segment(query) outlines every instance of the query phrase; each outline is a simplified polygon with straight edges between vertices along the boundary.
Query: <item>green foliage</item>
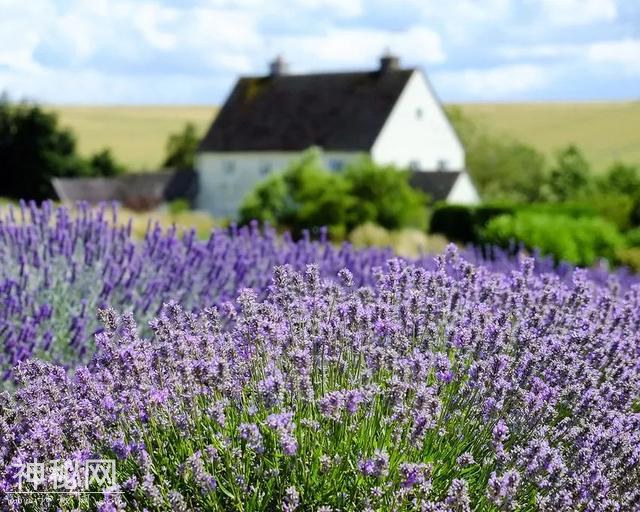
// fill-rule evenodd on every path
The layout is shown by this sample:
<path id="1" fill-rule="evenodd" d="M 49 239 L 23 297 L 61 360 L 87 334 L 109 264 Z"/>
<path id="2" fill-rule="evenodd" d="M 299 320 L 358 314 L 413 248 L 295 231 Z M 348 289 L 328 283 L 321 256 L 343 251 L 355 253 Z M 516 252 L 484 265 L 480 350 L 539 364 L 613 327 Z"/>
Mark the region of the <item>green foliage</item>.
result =
<path id="1" fill-rule="evenodd" d="M 435 206 L 431 219 L 429 230 L 432 233 L 437 233 L 443 235 L 450 240 L 463 243 L 478 243 L 478 234 L 481 228 L 485 226 L 489 220 L 496 216 L 514 212 L 517 208 L 516 204 L 508 203 L 493 203 L 477 206 L 453 205 L 444 203 L 440 203 Z"/>
<path id="2" fill-rule="evenodd" d="M 170 215 L 177 215 L 191 210 L 191 207 L 189 201 L 185 199 L 174 199 L 168 203 L 168 209 Z"/>
<path id="3" fill-rule="evenodd" d="M 343 177 L 347 181 L 349 193 L 354 199 L 349 212 L 348 224 L 351 228 L 369 221 L 388 229 L 393 230 L 408 226 L 425 229 L 427 219 L 425 211 L 426 197 L 420 192 L 411 188 L 408 182 L 408 173 L 391 166 L 378 166 L 369 158 L 362 157 L 347 166 Z"/>
<path id="4" fill-rule="evenodd" d="M 4 95 L 0 100 L 0 159 L 3 171 L 3 195 L 16 199 L 23 198 L 41 200 L 55 196 L 50 180 L 54 176 L 66 177 L 87 175 L 90 171 L 89 165 L 77 156 L 75 150 L 76 141 L 71 131 L 58 127 L 56 114 L 43 111 L 40 107 L 28 103 L 12 104 Z"/>
<path id="5" fill-rule="evenodd" d="M 550 199 L 560 201 L 565 201 L 582 196 L 588 192 L 591 181 L 591 170 L 588 163 L 578 148 L 574 145 L 570 145 L 557 153 L 556 160 L 549 177 L 549 189 Z"/>
<path id="6" fill-rule="evenodd" d="M 170 135 L 167 141 L 166 148 L 166 156 L 163 165 L 167 167 L 186 169 L 194 169 L 195 156 L 199 142 L 199 137 L 195 125 L 189 121 L 185 126 L 181 132 Z"/>
<path id="7" fill-rule="evenodd" d="M 617 260 L 619 264 L 629 268 L 635 272 L 640 272 L 640 247 L 630 247 L 626 248 L 623 248 L 617 251 L 616 256 Z"/>
<path id="8" fill-rule="evenodd" d="M 514 215 L 502 215 L 491 219 L 481 233 L 481 241 L 486 244 L 507 247 L 516 240 L 520 242 L 530 249 L 539 249 L 543 254 L 552 256 L 558 261 L 566 261 L 585 266 L 591 265 L 601 258 L 606 258 L 610 261 L 616 260 L 616 252 L 625 247 L 625 240 L 613 224 L 598 217 L 584 217 L 574 218 L 563 215 L 552 215 L 527 212 L 519 212 Z"/>
<path id="9" fill-rule="evenodd" d="M 599 180 L 599 188 L 606 193 L 611 193 L 624 195 L 637 196 L 640 194 L 640 171 L 638 167 L 626 164 L 620 162 L 616 162 L 609 167 L 604 175 Z"/>
<path id="10" fill-rule="evenodd" d="M 311 229 L 327 226 L 332 236 L 337 239 L 344 238 L 349 231 L 359 224 L 373 222 L 386 228 L 395 229 L 406 227 L 423 227 L 426 221 L 425 196 L 409 187 L 407 174 L 392 167 L 377 167 L 369 160 L 364 158 L 348 166 L 344 173 L 331 173 L 323 168 L 319 152 L 313 149 L 288 167 L 284 172 L 273 175 L 258 185 L 245 200 L 240 211 L 240 220 L 243 224 L 254 219 L 299 233 L 304 229 Z"/>
<path id="11" fill-rule="evenodd" d="M 631 226 L 631 218 L 635 203 L 633 197 L 619 193 L 600 193 L 589 196 L 590 207 L 596 214 L 616 225 L 619 229 L 624 231 Z"/>
<path id="12" fill-rule="evenodd" d="M 289 166 L 283 173 L 275 174 L 257 186 L 244 202 L 240 212 L 241 222 L 245 223 L 254 219 L 299 233 L 304 229 L 312 229 L 327 225 L 333 237 L 342 238 L 346 235 L 347 213 L 351 200 L 347 192 L 347 184 L 339 175 L 331 174 L 322 168 L 318 150 L 308 152 L 300 159 Z"/>
<path id="13" fill-rule="evenodd" d="M 125 173 L 125 167 L 116 161 L 112 154 L 110 149 L 105 148 L 92 156 L 89 161 L 89 164 L 92 170 L 93 175 L 105 177 L 112 177 Z"/>
<path id="14" fill-rule="evenodd" d="M 450 240 L 465 243 L 470 243 L 474 242 L 476 238 L 475 229 L 475 209 L 464 205 L 448 205 L 443 203 L 437 205 L 432 213 L 429 232 L 443 235 Z"/>
<path id="15" fill-rule="evenodd" d="M 541 187 L 545 179 L 545 157 L 533 147 L 512 139 L 498 138 L 488 135 L 486 131 L 464 116 L 460 107 L 451 107 L 448 112 L 450 118 L 465 147 L 467 166 L 474 182 L 485 199 L 507 199 L 517 201 L 535 201 L 541 198 Z"/>
<path id="16" fill-rule="evenodd" d="M 359 248 L 373 247 L 392 248 L 395 254 L 406 257 L 417 257 L 425 254 L 434 253 L 439 253 L 445 250 L 448 242 L 447 239 L 439 235 L 428 235 L 421 230 L 409 228 L 394 231 L 386 229 L 369 222 L 367 222 L 357 227 L 349 233 L 348 239 L 354 247 Z"/>
<path id="17" fill-rule="evenodd" d="M 640 248 L 640 228 L 633 228 L 626 232 L 625 235 L 626 240 L 629 247 L 636 247 Z"/>
<path id="18" fill-rule="evenodd" d="M 11 103 L 6 95 L 1 95 L 0 100 L 0 161 L 4 170 L 3 181 L 3 195 L 16 199 L 22 198 L 40 200 L 56 197 L 51 182 L 52 177 L 103 176 L 112 176 L 123 171 L 123 167 L 116 163 L 109 150 L 103 150 L 88 160 L 81 158 L 76 151 L 76 140 L 72 132 L 59 126 L 56 114 L 44 111 L 37 105 L 24 102 L 16 104 Z"/>

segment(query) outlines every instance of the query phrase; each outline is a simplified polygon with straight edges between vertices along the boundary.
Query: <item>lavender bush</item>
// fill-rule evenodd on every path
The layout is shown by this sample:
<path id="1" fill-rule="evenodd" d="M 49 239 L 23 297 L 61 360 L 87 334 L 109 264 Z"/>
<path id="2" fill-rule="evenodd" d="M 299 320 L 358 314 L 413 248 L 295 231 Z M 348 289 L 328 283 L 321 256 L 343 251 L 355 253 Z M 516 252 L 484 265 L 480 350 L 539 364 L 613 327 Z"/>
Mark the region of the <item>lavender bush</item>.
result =
<path id="1" fill-rule="evenodd" d="M 337 247 L 322 239 L 315 243 L 306 238 L 296 243 L 287 236 L 278 238 L 272 229 L 259 230 L 257 226 L 213 232 L 208 241 L 197 240 L 194 230 L 179 234 L 175 229 L 165 232 L 157 225 L 150 225 L 143 240 L 137 241 L 131 236 L 131 225 L 119 224 L 116 208 L 104 205 L 95 211 L 81 204 L 74 213 L 46 202 L 40 206 L 22 203 L 18 209 L 7 208 L 0 217 L 0 371 L 4 380 L 13 378 L 12 368 L 19 362 L 34 357 L 50 360 L 69 368 L 88 362 L 93 352 L 93 334 L 100 329 L 95 315 L 98 308 L 112 307 L 121 312 L 130 312 L 144 329 L 165 301 L 176 300 L 188 311 L 198 311 L 207 306 L 220 305 L 235 298 L 239 289 L 251 287 L 262 297 L 268 289 L 274 266 L 287 264 L 296 270 L 304 270 L 306 264 L 316 264 L 322 277 L 335 278 L 339 269 L 346 268 L 351 272 L 356 285 L 372 285 L 374 281 L 372 269 L 383 265 L 392 255 L 390 251 L 380 249 L 355 251 L 347 244 Z M 508 272 L 514 268 L 514 259 L 500 250 L 493 249 L 488 260 L 473 250 L 464 251 L 464 258 L 500 272 Z M 552 272 L 570 282 L 574 269 L 566 264 L 555 268 L 551 259 L 535 258 L 536 273 Z M 590 279 L 604 284 L 610 276 L 605 270 L 590 270 Z M 425 257 L 413 262 L 418 267 L 433 269 L 436 263 L 432 257 Z M 621 286 L 628 287 L 637 278 L 617 273 Z"/>
<path id="2" fill-rule="evenodd" d="M 640 510 L 640 289 L 611 275 L 604 286 L 584 270 L 564 275 L 535 271 L 535 261 L 524 258 L 511 263 L 507 272 L 471 263 L 451 248 L 442 256 L 417 264 L 394 260 L 369 269 L 370 278 L 345 269 L 323 279 L 324 264 L 310 265 L 301 274 L 290 265 L 276 266 L 269 285 L 239 289 L 237 297 L 195 312 L 170 302 L 150 324 L 152 335 L 142 337 L 133 314 L 102 309 L 103 331 L 96 335 L 97 349 L 89 365 L 71 371 L 33 358 L 18 365 L 16 391 L 3 397 L 0 418 L 0 486 L 5 510 L 89 509 L 111 510 L 458 511 L 480 510 L 621 511 Z M 118 485 L 97 495 L 34 498 L 15 495 L 17 469 L 23 461 L 59 459 L 83 460 L 96 457 L 117 457 Z"/>
<path id="3" fill-rule="evenodd" d="M 361 282 L 369 281 L 372 266 L 382 264 L 391 254 L 387 251 L 353 251 L 347 246 L 336 248 L 327 243 L 313 243 L 307 240 L 295 243 L 289 238 L 278 239 L 270 228 L 261 232 L 255 227 L 213 232 L 208 241 L 196 240 L 195 231 L 177 233 L 175 229 L 165 232 L 157 225 L 150 225 L 142 242 L 131 237 L 131 224 L 119 225 L 115 207 L 105 206 L 95 211 L 81 204 L 75 213 L 46 202 L 40 208 L 22 203 L 16 212 L 10 206 L 0 221 L 0 363 L 5 380 L 12 377 L 12 366 L 35 355 L 71 367 L 89 360 L 93 349 L 92 336 L 99 326 L 96 317 L 96 308 L 110 306 L 133 313 L 143 326 L 157 313 L 164 301 L 176 300 L 189 310 L 222 303 L 235 297 L 239 288 L 252 287 L 262 291 L 268 286 L 272 267 L 279 264 L 290 264 L 297 268 L 316 261 L 324 272 L 333 275 L 342 267 L 351 268 Z"/>

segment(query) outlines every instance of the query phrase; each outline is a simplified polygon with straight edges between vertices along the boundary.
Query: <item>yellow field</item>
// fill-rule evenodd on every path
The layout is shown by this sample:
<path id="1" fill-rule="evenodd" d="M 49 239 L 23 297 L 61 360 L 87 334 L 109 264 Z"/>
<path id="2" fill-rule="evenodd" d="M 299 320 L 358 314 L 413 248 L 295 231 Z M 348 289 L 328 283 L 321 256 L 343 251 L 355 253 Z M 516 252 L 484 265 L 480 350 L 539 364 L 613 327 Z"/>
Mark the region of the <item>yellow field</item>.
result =
<path id="1" fill-rule="evenodd" d="M 164 157 L 167 138 L 170 134 L 181 130 L 187 122 L 193 122 L 202 134 L 214 118 L 217 108 L 208 106 L 52 106 L 59 113 L 61 125 L 72 128 L 77 137 L 79 149 L 82 154 L 87 155 L 106 147 L 111 148 L 115 156 L 132 170 L 139 171 L 158 169 Z"/>
<path id="2" fill-rule="evenodd" d="M 492 133 L 508 135 L 530 144 L 549 155 L 562 146 L 573 142 L 582 149 L 597 172 L 616 159 L 640 164 L 640 102 L 585 102 L 574 103 L 463 104 L 462 108 L 467 115 Z M 166 140 L 169 134 L 180 130 L 186 122 L 192 121 L 203 134 L 218 109 L 212 106 L 57 106 L 53 108 L 59 112 L 62 124 L 70 127 L 76 132 L 81 153 L 88 154 L 105 147 L 111 147 L 115 155 L 134 171 L 157 168 L 163 159 Z"/>
<path id="3" fill-rule="evenodd" d="M 537 103 L 487 104 L 462 104 L 463 111 L 471 118 L 494 133 L 507 135 L 532 145 L 550 156 L 560 147 L 572 143 L 577 145 L 584 153 L 595 171 L 600 171 L 610 163 L 617 160 L 631 163 L 640 164 L 640 101 L 632 102 Z"/>

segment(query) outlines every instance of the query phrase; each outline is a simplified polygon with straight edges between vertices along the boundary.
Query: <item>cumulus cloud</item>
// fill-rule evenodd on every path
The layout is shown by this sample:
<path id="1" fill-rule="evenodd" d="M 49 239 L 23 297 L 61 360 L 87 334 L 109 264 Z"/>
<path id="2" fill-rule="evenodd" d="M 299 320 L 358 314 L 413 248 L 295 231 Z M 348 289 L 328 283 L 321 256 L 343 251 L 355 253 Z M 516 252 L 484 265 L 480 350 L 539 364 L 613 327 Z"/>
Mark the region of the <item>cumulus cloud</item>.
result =
<path id="1" fill-rule="evenodd" d="M 440 36 L 435 32 L 426 28 L 416 27 L 401 33 L 382 30 L 361 28 L 345 29 L 332 29 L 323 34 L 310 37 L 281 37 L 275 39 L 275 44 L 283 50 L 289 49 L 289 57 L 298 69 L 304 71 L 331 66 L 342 68 L 347 67 L 370 67 L 386 48 L 391 49 L 405 60 L 415 63 L 439 63 L 444 61 L 445 57 Z"/>
<path id="2" fill-rule="evenodd" d="M 357 0 L 79 0 L 0 0 L 0 87 L 18 96 L 26 94 L 45 101 L 152 102 L 221 102 L 238 74 L 260 74 L 266 71 L 266 63 L 277 54 L 283 54 L 295 71 L 372 68 L 386 47 L 400 55 L 404 64 L 425 67 L 438 76 L 439 95 L 446 99 L 457 97 L 504 99 L 542 89 L 552 94 L 562 66 L 572 66 L 580 60 L 583 84 L 591 83 L 587 76 L 618 70 L 627 75 L 638 72 L 637 34 L 625 34 L 626 26 L 634 26 L 628 0 Z"/>
<path id="3" fill-rule="evenodd" d="M 559 25 L 584 25 L 599 21 L 611 21 L 616 19 L 617 13 L 617 5 L 615 0 L 540 0 L 541 7 L 545 15 L 550 22 Z"/>
<path id="4" fill-rule="evenodd" d="M 528 64 L 499 66 L 487 68 L 474 68 L 434 74 L 433 81 L 439 89 L 448 90 L 451 95 L 458 99 L 467 99 L 473 101 L 487 100 L 496 98 L 509 99 L 515 99 L 522 98 L 524 94 L 546 86 L 552 80 L 552 71 L 539 66 Z"/>
<path id="5" fill-rule="evenodd" d="M 589 45 L 587 51 L 587 58 L 593 62 L 599 64 L 613 65 L 624 73 L 640 74 L 640 39 L 629 39 L 600 42 Z"/>

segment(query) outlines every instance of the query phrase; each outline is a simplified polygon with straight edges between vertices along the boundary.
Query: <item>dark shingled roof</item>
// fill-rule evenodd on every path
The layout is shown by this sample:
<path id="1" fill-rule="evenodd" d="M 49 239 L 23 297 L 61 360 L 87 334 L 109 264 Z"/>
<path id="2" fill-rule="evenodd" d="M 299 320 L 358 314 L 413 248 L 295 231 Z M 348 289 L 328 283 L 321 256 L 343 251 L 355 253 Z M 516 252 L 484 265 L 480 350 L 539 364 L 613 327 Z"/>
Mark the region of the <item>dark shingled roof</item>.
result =
<path id="1" fill-rule="evenodd" d="M 412 171 L 410 177 L 410 183 L 413 187 L 418 189 L 429 195 L 430 198 L 434 201 L 446 200 L 454 185 L 461 173 L 460 171 Z"/>
<path id="2" fill-rule="evenodd" d="M 367 151 L 371 148 L 414 69 L 390 69 L 384 71 L 265 76 L 241 78 L 238 82 L 201 143 L 199 151 L 295 151 L 304 150 L 311 146 L 318 146 L 326 150 Z"/>
<path id="3" fill-rule="evenodd" d="M 93 178 L 52 178 L 52 184 L 60 200 L 67 202 L 86 201 L 93 204 L 105 201 L 116 201 L 128 207 L 138 210 L 151 209 L 164 202 L 180 198 L 193 202 L 197 193 L 198 181 L 197 173 L 190 170 L 164 170 L 155 172 L 139 173 L 132 173 L 110 178 L 97 177 Z"/>

